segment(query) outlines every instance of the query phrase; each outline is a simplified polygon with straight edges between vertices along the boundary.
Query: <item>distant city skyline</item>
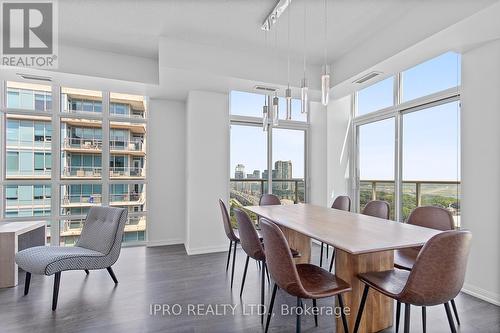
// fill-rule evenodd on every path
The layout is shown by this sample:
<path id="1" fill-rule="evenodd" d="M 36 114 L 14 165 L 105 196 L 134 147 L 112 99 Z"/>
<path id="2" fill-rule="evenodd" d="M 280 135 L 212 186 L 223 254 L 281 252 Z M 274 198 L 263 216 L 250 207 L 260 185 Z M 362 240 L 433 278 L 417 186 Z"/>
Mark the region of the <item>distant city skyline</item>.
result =
<path id="1" fill-rule="evenodd" d="M 268 170 L 267 168 L 263 170 L 258 169 L 254 169 L 251 173 L 248 173 L 251 169 L 246 170 L 245 164 L 241 163 L 237 163 L 234 169 L 233 178 L 236 179 L 267 179 Z M 274 167 L 272 170 L 273 179 L 293 179 L 293 162 L 290 160 L 279 160 L 274 162 Z"/>

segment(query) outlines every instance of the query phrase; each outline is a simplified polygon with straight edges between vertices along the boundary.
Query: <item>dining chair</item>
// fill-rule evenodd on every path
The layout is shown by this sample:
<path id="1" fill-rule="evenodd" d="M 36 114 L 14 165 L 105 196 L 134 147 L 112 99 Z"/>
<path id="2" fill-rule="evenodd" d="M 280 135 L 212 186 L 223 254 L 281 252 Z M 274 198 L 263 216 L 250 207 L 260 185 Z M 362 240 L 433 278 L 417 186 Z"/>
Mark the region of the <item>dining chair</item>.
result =
<path id="1" fill-rule="evenodd" d="M 384 219 L 389 219 L 390 213 L 390 207 L 388 202 L 379 200 L 373 200 L 368 202 L 365 206 L 362 211 L 362 214 L 365 215 L 376 217 Z"/>
<path id="2" fill-rule="evenodd" d="M 261 226 L 263 235 L 266 254 L 266 263 L 270 274 L 274 282 L 266 323 L 265 332 L 267 333 L 273 310 L 274 302 L 278 287 L 293 296 L 297 297 L 297 308 L 303 307 L 302 299 L 312 299 L 314 308 L 316 305 L 316 300 L 328 297 L 337 296 L 340 308 L 344 332 L 348 333 L 347 320 L 344 311 L 344 306 L 342 294 L 351 290 L 350 285 L 346 282 L 318 266 L 310 264 L 295 264 L 287 241 L 280 228 L 268 220 L 261 218 Z M 296 317 L 296 332 L 300 332 L 301 328 L 301 314 L 297 310 Z M 315 324 L 318 325 L 317 320 L 315 316 Z"/>
<path id="3" fill-rule="evenodd" d="M 263 194 L 260 198 L 259 202 L 259 206 L 277 205 L 281 205 L 281 201 L 280 201 L 279 197 L 273 194 Z"/>
<path id="4" fill-rule="evenodd" d="M 448 302 L 455 298 L 463 286 L 470 247 L 471 233 L 467 231 L 445 231 L 432 237 L 423 247 L 419 254 L 411 271 L 395 269 L 379 272 L 360 273 L 358 277 L 365 285 L 355 323 L 354 332 L 358 331 L 368 293 L 370 287 L 383 294 L 405 305 L 405 314 L 404 333 L 408 333 L 410 329 L 410 309 L 411 305 L 426 307 L 443 304 L 445 309 L 451 331 L 455 333 L 456 330 Z"/>
<path id="5" fill-rule="evenodd" d="M 448 230 L 454 230 L 454 221 L 450 212 L 446 209 L 434 206 L 422 206 L 414 209 L 408 218 L 407 223 L 413 225 L 445 231 Z M 413 247 L 415 248 L 399 249 L 394 251 L 394 267 L 401 269 L 411 271 L 415 263 L 417 257 L 422 247 Z M 401 309 L 401 303 L 397 301 L 396 316 L 396 332 L 399 332 L 400 313 Z M 460 321 L 454 298 L 450 302 L 458 325 L 460 325 Z M 422 306 L 422 322 L 425 333 L 426 321 L 426 308 Z"/>
<path id="6" fill-rule="evenodd" d="M 106 269 L 116 285 L 118 281 L 111 266 L 118 260 L 121 249 L 123 232 L 127 219 L 128 211 L 122 208 L 104 207 L 95 206 L 90 208 L 82 228 L 81 234 L 74 247 L 52 246 L 35 246 L 16 253 L 15 260 L 18 266 L 26 272 L 24 291 L 24 295 L 28 295 L 32 273 L 49 276 L 54 274 L 54 281 L 52 303 L 52 310 L 55 311 L 57 307 L 61 273 L 70 270 L 82 270 L 88 275 L 90 270 Z"/>
<path id="7" fill-rule="evenodd" d="M 351 203 L 351 199 L 347 196 L 338 196 L 333 202 L 331 208 L 346 211 L 350 211 Z M 335 256 L 335 249 L 336 248 L 332 247 L 332 254 L 330 266 L 329 271 L 331 272 L 332 269 Z M 325 243 L 321 242 L 320 261 L 320 267 L 322 267 L 323 253 L 323 248 L 324 244 Z M 326 256 L 328 260 L 329 252 L 329 246 L 327 243 L 326 248 Z"/>
<path id="8" fill-rule="evenodd" d="M 223 224 L 226 235 L 230 242 L 229 247 L 226 266 L 226 272 L 227 272 L 229 265 L 232 248 L 233 250 L 232 270 L 231 275 L 231 288 L 232 290 L 234 278 L 235 262 L 237 245 L 240 241 L 239 234 L 238 230 L 233 228 L 232 224 L 231 224 L 227 208 L 223 201 L 219 198 L 219 204 L 221 211 Z"/>
<path id="9" fill-rule="evenodd" d="M 235 208 L 234 211 L 237 221 L 241 246 L 247 255 L 240 292 L 240 297 L 242 296 L 247 272 L 249 260 L 251 258 L 262 263 L 261 274 L 261 302 L 262 310 L 264 307 L 264 296 L 265 282 L 266 262 L 266 258 L 263 245 L 254 224 L 248 215 L 242 210 Z M 261 314 L 261 323 L 263 323 L 264 313 Z"/>

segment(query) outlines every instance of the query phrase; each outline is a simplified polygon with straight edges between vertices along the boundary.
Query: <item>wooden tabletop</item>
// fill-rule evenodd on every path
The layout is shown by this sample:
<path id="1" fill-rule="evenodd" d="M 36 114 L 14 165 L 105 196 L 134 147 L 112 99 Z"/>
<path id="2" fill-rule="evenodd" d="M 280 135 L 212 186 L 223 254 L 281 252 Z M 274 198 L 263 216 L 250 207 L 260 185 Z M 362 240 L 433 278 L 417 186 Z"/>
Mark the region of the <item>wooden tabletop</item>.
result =
<path id="1" fill-rule="evenodd" d="M 22 234 L 38 228 L 46 225 L 46 222 L 42 221 L 21 221 L 17 222 L 6 222 L 0 223 L 0 233 L 7 233 Z"/>
<path id="2" fill-rule="evenodd" d="M 293 205 L 261 206 L 248 206 L 243 208 L 280 225 L 292 229 L 300 233 L 353 254 L 359 254 L 424 245 L 430 238 L 441 231 L 378 218 L 309 204 L 295 204 Z"/>

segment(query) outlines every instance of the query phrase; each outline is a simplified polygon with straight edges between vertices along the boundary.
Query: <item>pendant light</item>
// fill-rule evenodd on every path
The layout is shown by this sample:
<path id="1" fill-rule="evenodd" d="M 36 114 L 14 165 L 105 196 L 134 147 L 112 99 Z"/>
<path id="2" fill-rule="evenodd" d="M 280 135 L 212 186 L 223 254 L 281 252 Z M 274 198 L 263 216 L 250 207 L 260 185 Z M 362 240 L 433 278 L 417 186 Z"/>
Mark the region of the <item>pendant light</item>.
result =
<path id="1" fill-rule="evenodd" d="M 327 0 L 324 0 L 324 12 L 325 16 L 324 23 L 324 40 L 324 69 L 323 74 L 321 78 L 322 105 L 326 106 L 328 105 L 329 98 L 330 80 L 329 67 L 327 63 L 327 47 L 328 43 L 327 34 L 328 27 L 327 26 Z"/>
<path id="2" fill-rule="evenodd" d="M 288 33 L 287 42 L 287 75 L 288 85 L 286 91 L 285 89 L 286 109 L 286 120 L 291 120 L 292 116 L 292 109 L 291 111 L 292 105 L 292 94 L 290 86 L 290 15 L 291 7 L 288 11 L 287 16 Z"/>
<path id="3" fill-rule="evenodd" d="M 269 115 L 267 102 L 268 100 L 268 96 L 266 95 L 264 95 L 264 99 L 263 114 L 263 130 L 264 132 L 267 131 L 268 119 L 268 113 Z"/>
<path id="4" fill-rule="evenodd" d="M 301 113 L 305 114 L 306 113 L 308 112 L 308 86 L 306 76 L 306 2 L 305 0 L 303 1 L 304 5 L 304 16 L 303 20 L 304 28 L 304 38 L 303 45 L 304 49 L 303 60 L 303 66 L 304 76 L 301 82 Z"/>

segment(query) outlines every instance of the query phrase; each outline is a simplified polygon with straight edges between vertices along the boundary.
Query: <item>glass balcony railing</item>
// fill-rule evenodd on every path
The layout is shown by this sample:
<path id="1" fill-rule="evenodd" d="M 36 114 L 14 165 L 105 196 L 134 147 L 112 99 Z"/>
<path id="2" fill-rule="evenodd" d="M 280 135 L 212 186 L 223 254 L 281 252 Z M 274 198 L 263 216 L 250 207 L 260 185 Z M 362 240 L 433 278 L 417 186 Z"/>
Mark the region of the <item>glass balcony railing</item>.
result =
<path id="1" fill-rule="evenodd" d="M 101 150 L 102 148 L 102 139 L 92 139 L 78 138 L 74 138 L 68 137 L 70 138 L 64 138 L 63 143 L 63 148 L 69 149 L 73 148 L 74 149 L 97 150 Z"/>
<path id="2" fill-rule="evenodd" d="M 68 166 L 63 168 L 63 174 L 62 172 L 63 177 L 72 177 L 93 178 L 97 178 L 101 177 L 102 172 L 102 168 L 101 167 L 85 166 Z"/>
<path id="3" fill-rule="evenodd" d="M 75 194 L 67 195 L 67 194 L 62 197 L 62 205 L 65 206 L 69 206 L 73 204 L 100 204 L 102 201 L 102 195 L 100 194 Z"/>
<path id="4" fill-rule="evenodd" d="M 420 206 L 438 206 L 449 210 L 452 214 L 455 220 L 456 226 L 460 225 L 460 201 L 461 183 L 458 181 L 402 181 L 402 220 L 406 221 L 412 210 Z M 361 209 L 369 200 L 383 200 L 388 201 L 391 206 L 391 218 L 394 218 L 394 207 L 395 200 L 394 181 L 380 180 L 361 180 L 359 188 L 360 204 Z"/>
<path id="5" fill-rule="evenodd" d="M 125 140 L 111 139 L 110 142 L 110 150 L 131 151 L 135 151 L 139 152 L 143 151 L 144 143 L 140 140 Z"/>
<path id="6" fill-rule="evenodd" d="M 110 177 L 145 177 L 145 168 L 139 167 L 110 167 Z"/>
<path id="7" fill-rule="evenodd" d="M 257 205 L 262 194 L 268 192 L 268 181 L 264 179 L 230 179 L 230 197 L 240 202 L 242 206 Z M 277 195 L 285 204 L 304 202 L 305 198 L 305 184 L 304 179 L 273 179 L 272 182 L 273 194 Z"/>

